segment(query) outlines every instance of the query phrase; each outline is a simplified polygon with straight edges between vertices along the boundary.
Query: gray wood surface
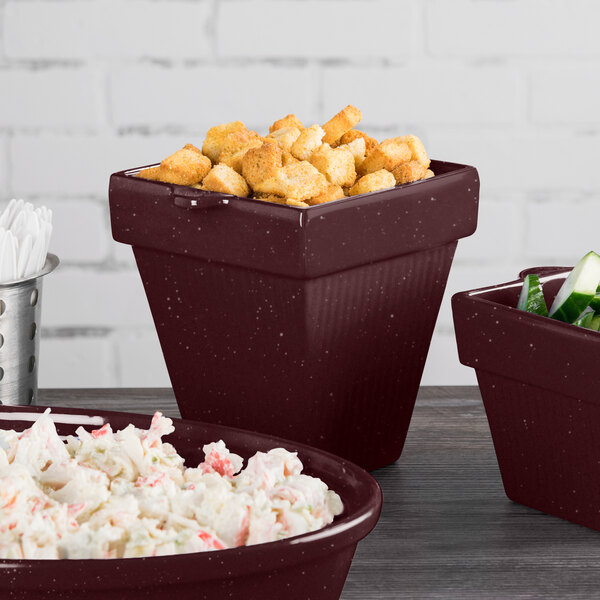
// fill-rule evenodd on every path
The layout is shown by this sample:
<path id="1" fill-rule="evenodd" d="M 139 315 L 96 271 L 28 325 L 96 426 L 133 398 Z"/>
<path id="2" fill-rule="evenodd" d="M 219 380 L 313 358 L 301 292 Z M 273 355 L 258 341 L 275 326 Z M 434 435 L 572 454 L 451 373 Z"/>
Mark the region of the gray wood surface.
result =
<path id="1" fill-rule="evenodd" d="M 577 599 L 600 598 L 600 534 L 511 502 L 505 496 L 483 408 L 477 387 L 431 387 L 421 389 L 403 454 L 398 463 L 374 472 L 383 489 L 384 505 L 382 516 L 374 532 L 359 545 L 343 594 L 342 600 L 377 600 L 439 598 L 459 599 L 516 598 Z M 148 413 L 160 408 L 168 416 L 179 416 L 171 389 L 127 389 L 73 390 L 39 390 L 39 403 L 60 406 L 99 408 Z"/>

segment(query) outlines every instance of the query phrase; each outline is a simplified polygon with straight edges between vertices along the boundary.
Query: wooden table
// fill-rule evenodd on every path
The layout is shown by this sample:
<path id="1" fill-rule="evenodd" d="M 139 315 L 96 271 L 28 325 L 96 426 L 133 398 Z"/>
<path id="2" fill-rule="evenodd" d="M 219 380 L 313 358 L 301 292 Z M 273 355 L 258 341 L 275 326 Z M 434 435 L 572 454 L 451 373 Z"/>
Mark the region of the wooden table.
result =
<path id="1" fill-rule="evenodd" d="M 600 534 L 511 502 L 505 496 L 478 388 L 470 387 L 429 387 L 421 390 L 402 457 L 397 463 L 374 472 L 384 492 L 383 512 L 377 528 L 359 546 L 342 596 L 342 600 L 377 600 L 437 598 L 477 599 L 490 598 L 600 598 Z M 159 409 L 169 416 L 179 416 L 171 389 L 132 389 L 72 390 L 39 390 L 39 404 L 131 411 L 149 413 Z"/>

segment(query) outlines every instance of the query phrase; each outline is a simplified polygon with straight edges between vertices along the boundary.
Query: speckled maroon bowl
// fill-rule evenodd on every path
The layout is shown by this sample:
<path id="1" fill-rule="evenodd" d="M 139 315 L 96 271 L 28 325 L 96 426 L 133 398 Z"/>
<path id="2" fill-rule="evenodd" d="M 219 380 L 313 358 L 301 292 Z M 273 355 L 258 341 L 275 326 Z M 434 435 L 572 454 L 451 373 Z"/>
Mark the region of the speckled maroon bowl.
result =
<path id="1" fill-rule="evenodd" d="M 600 531 L 600 446 L 597 441 L 600 424 L 600 333 L 518 310 L 516 306 L 524 276 L 529 273 L 539 273 L 548 307 L 571 269 L 567 267 L 536 267 L 522 272 L 517 281 L 457 294 L 452 299 L 456 335 L 461 363 L 475 368 L 506 493 L 511 500 Z"/>
<path id="2" fill-rule="evenodd" d="M 458 239 L 472 234 L 476 229 L 479 183 L 475 168 L 433 160 L 434 178 L 303 209 L 134 178 L 138 168 L 111 175 L 109 195 L 113 237 L 118 241 L 132 245 L 182 417 L 246 428 L 293 439 L 330 451 L 371 470 L 395 461 L 402 451 L 431 338 Z"/>
<path id="3" fill-rule="evenodd" d="M 163 557 L 95 560 L 0 560 L 0 599 L 5 600 L 33 600 L 50 598 L 103 600 L 107 598 L 134 600 L 166 597 L 181 600 L 221 600 L 225 599 L 268 600 L 283 598 L 294 600 L 333 600 L 339 598 L 358 542 L 372 530 L 379 517 L 382 501 L 381 490 L 373 477 L 355 465 L 325 452 L 286 440 L 217 425 L 174 419 L 175 432 L 167 437 L 190 466 L 203 460 L 202 445 L 222 438 L 231 450 L 246 458 L 259 451 L 280 447 L 297 452 L 305 467 L 304 472 L 321 478 L 342 497 L 345 510 L 332 524 L 318 531 L 285 540 L 234 549 Z M 124 413 L 53 408 L 52 414 L 60 435 L 73 434 L 78 425 L 98 427 L 108 420 L 116 430 L 130 423 L 147 429 L 151 416 Z M 0 407 L 0 428 L 22 429 L 28 427 L 43 407 Z M 91 424 L 90 417 L 99 417 Z"/>

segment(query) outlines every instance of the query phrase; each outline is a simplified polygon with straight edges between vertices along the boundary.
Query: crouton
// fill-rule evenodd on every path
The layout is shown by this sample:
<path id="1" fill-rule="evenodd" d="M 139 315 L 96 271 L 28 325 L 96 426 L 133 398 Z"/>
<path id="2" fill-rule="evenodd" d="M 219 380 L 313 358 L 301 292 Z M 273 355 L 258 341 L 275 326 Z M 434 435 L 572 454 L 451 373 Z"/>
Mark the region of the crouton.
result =
<path id="1" fill-rule="evenodd" d="M 136 176 L 142 178 L 150 180 L 159 180 L 160 176 L 160 167 L 153 167 L 141 170 Z"/>
<path id="2" fill-rule="evenodd" d="M 340 139 L 345 133 L 351 129 L 361 120 L 362 116 L 361 111 L 355 107 L 349 105 L 322 126 L 325 131 L 326 132 L 322 142 L 331 144 Z"/>
<path id="3" fill-rule="evenodd" d="M 354 196 L 394 187 L 396 182 L 393 174 L 382 168 L 381 170 L 370 173 L 360 178 L 349 191 L 349 196 Z"/>
<path id="4" fill-rule="evenodd" d="M 340 147 L 332 149 L 329 144 L 323 143 L 312 155 L 310 161 L 327 179 L 331 183 L 342 186 L 350 186 L 354 183 L 356 176 L 354 157 L 351 152 L 347 149 Z"/>
<path id="5" fill-rule="evenodd" d="M 284 151 L 282 151 L 282 162 L 283 166 L 285 166 L 290 163 L 299 162 L 299 160 L 293 156 L 290 152 Z"/>
<path id="6" fill-rule="evenodd" d="M 265 179 L 275 176 L 279 168 L 282 168 L 282 150 L 276 141 L 267 137 L 261 146 L 247 151 L 242 160 L 242 174 L 251 188 L 256 189 L 257 185 Z"/>
<path id="7" fill-rule="evenodd" d="M 292 155 L 301 160 L 309 160 L 314 151 L 321 146 L 325 131 L 318 125 L 313 125 L 303 130 L 293 144 L 291 150 Z"/>
<path id="8" fill-rule="evenodd" d="M 342 187 L 338 185 L 329 184 L 325 191 L 318 195 L 312 198 L 307 199 L 306 202 L 309 206 L 316 205 L 335 200 L 340 199 L 345 197 L 345 195 Z"/>
<path id="9" fill-rule="evenodd" d="M 304 126 L 300 120 L 293 114 L 288 114 L 287 116 L 274 122 L 269 129 L 269 133 L 272 133 L 277 130 L 290 127 L 295 127 L 300 130 L 304 130 Z"/>
<path id="10" fill-rule="evenodd" d="M 252 138 L 236 150 L 223 150 L 219 155 L 218 162 L 229 166 L 241 174 L 243 166 L 243 158 L 250 149 L 260 147 L 263 143 L 263 139 L 259 137 Z"/>
<path id="11" fill-rule="evenodd" d="M 259 193 L 254 195 L 254 198 L 264 201 L 269 202 L 281 204 L 286 204 L 286 197 L 277 196 L 272 194 L 261 194 Z"/>
<path id="12" fill-rule="evenodd" d="M 411 160 L 417 161 L 427 169 L 430 165 L 430 161 L 422 141 L 416 135 L 409 135 L 396 138 L 394 138 L 407 144 L 411 150 Z"/>
<path id="13" fill-rule="evenodd" d="M 208 156 L 213 163 L 216 163 L 225 143 L 227 136 L 233 132 L 246 130 L 244 123 L 240 121 L 233 122 L 215 126 L 209 129 L 202 147 L 202 151 L 204 155 Z"/>
<path id="14" fill-rule="evenodd" d="M 392 171 L 394 178 L 395 176 L 396 183 L 401 184 L 413 182 L 425 178 L 428 169 L 419 162 L 415 160 L 410 161 L 399 165 Z"/>
<path id="15" fill-rule="evenodd" d="M 288 198 L 293 198 L 300 201 L 317 196 L 326 189 L 328 184 L 326 178 L 316 168 L 306 161 L 299 161 L 280 168 L 274 176 L 262 181 L 255 186 L 255 190 L 262 193 L 271 194 Z"/>
<path id="16" fill-rule="evenodd" d="M 293 206 L 302 207 L 306 208 L 309 207 L 309 204 L 305 202 L 292 198 L 288 198 L 285 203 L 288 205 Z"/>
<path id="17" fill-rule="evenodd" d="M 248 196 L 250 191 L 246 182 L 242 176 L 230 167 L 224 164 L 218 164 L 212 168 L 203 181 L 203 190 L 218 192 L 244 197 Z"/>
<path id="18" fill-rule="evenodd" d="M 354 140 L 362 137 L 365 141 L 365 154 L 368 156 L 379 144 L 377 140 L 369 136 L 363 132 L 355 129 L 351 129 L 351 130 L 345 133 L 339 140 L 339 144 L 348 144 Z"/>
<path id="19" fill-rule="evenodd" d="M 359 170 L 360 176 L 383 169 L 391 171 L 398 165 L 411 159 L 411 151 L 409 147 L 406 143 L 398 142 L 396 138 L 392 138 L 384 141 L 367 156 L 361 164 Z"/>
<path id="20" fill-rule="evenodd" d="M 249 143 L 254 142 L 257 140 L 262 141 L 262 138 L 254 131 L 246 129 L 240 129 L 232 132 L 224 136 L 220 154 L 225 153 L 234 153 L 246 146 Z"/>
<path id="21" fill-rule="evenodd" d="M 337 145 L 337 149 L 343 148 L 349 150 L 353 154 L 355 163 L 355 167 L 357 170 L 365 159 L 366 149 L 366 143 L 363 137 L 359 137 L 346 144 Z"/>
<path id="22" fill-rule="evenodd" d="M 290 152 L 291 148 L 293 144 L 300 135 L 300 129 L 296 127 L 288 127 L 276 130 L 266 137 L 275 139 L 279 144 L 283 151 Z"/>
<path id="23" fill-rule="evenodd" d="M 183 185 L 193 185 L 201 182 L 206 175 L 210 170 L 211 166 L 210 159 L 202 154 L 199 149 L 191 144 L 187 145 L 162 161 L 159 167 L 143 170 L 137 175 L 139 177 L 161 181 L 168 183 Z"/>

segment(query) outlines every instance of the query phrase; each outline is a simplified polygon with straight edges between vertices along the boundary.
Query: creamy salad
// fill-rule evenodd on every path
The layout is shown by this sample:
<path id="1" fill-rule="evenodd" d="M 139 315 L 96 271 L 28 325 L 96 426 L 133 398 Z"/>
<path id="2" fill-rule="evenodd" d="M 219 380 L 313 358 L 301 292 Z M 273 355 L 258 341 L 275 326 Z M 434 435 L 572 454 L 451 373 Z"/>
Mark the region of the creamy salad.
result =
<path id="1" fill-rule="evenodd" d="M 254 454 L 243 469 L 243 458 L 228 451 L 223 440 L 203 446 L 205 458 L 196 468 L 187 468 L 173 446 L 161 439 L 174 431 L 172 420 L 156 412 L 147 431 L 131 425 L 115 433 L 108 423 L 90 433 L 81 427 L 64 441 L 58 435 L 48 409 L 30 428 L 23 431 L 0 430 L 0 559 L 112 558 L 166 555 L 222 549 L 283 539 L 322 528 L 344 509 L 340 497 L 319 479 L 302 474 L 303 466 L 297 455 L 280 448 Z"/>

